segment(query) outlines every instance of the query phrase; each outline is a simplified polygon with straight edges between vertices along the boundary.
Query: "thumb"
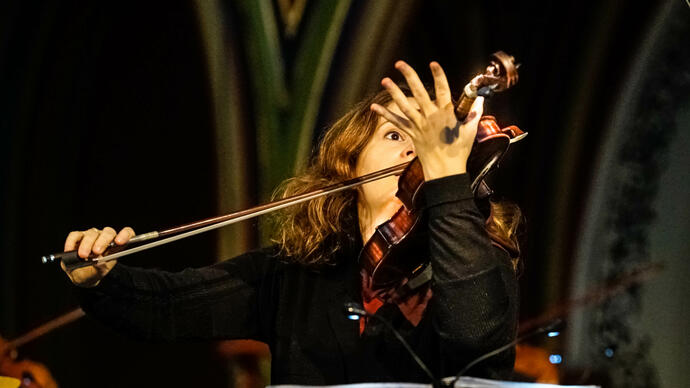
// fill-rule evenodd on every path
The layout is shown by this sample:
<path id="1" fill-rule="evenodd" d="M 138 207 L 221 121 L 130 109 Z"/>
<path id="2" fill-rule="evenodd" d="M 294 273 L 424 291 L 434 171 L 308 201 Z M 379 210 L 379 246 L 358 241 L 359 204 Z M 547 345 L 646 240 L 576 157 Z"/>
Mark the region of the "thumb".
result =
<path id="1" fill-rule="evenodd" d="M 464 120 L 463 124 L 467 125 L 475 121 L 474 125 L 479 122 L 479 120 L 483 114 L 483 109 L 484 97 L 480 96 L 475 99 L 467 116 Z"/>
<path id="2" fill-rule="evenodd" d="M 478 124 L 482 116 L 483 112 L 483 107 L 484 97 L 479 96 L 475 99 L 469 112 L 463 123 L 464 136 L 463 134 L 460 135 L 466 138 L 471 137 L 473 141 L 477 132 Z"/>

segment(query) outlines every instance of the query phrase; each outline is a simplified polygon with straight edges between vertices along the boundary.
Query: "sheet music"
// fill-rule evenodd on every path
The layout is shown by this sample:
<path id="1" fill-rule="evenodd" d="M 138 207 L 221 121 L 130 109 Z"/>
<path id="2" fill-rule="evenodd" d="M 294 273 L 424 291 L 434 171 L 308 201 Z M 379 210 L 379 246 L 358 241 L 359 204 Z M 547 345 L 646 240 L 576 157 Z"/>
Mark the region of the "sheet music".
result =
<path id="1" fill-rule="evenodd" d="M 517 382 L 493 380 L 470 377 L 462 377 L 455 383 L 454 388 L 555 388 L 559 387 L 578 388 L 601 388 L 600 386 L 590 385 L 563 385 Z M 320 386 L 318 387 L 340 388 L 338 387 L 349 388 L 431 388 L 432 384 L 406 383 L 359 383 L 357 384 L 348 384 L 340 385 Z M 273 385 L 268 387 L 281 388 L 296 388 L 307 387 L 300 385 Z M 451 381 L 453 377 L 448 377 L 443 381 Z M 309 386 L 313 388 L 318 386 Z"/>
<path id="2" fill-rule="evenodd" d="M 531 383 L 517 382 L 493 380 L 470 377 L 461 377 L 455 384 L 454 388 L 482 388 L 486 387 L 517 388 L 552 388 L 559 387 L 582 388 L 600 388 L 599 386 L 591 385 L 559 385 L 553 384 Z"/>

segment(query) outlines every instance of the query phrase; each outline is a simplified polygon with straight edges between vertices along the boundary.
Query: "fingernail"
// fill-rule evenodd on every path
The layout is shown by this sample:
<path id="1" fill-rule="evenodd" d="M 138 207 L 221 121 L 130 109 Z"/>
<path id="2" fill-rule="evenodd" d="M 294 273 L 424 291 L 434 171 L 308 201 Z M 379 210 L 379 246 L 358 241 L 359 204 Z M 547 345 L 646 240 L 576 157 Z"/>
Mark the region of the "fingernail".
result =
<path id="1" fill-rule="evenodd" d="M 475 111 L 470 111 L 464 120 L 463 119 L 463 124 L 465 124 L 469 122 L 477 116 L 477 112 Z"/>

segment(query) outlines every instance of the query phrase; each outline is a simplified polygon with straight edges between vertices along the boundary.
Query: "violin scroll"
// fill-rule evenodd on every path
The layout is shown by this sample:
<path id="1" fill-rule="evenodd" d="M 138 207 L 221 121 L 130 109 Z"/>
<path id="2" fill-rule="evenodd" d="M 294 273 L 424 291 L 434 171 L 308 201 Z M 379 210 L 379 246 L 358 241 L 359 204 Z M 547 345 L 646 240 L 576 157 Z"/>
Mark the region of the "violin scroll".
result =
<path id="1" fill-rule="evenodd" d="M 471 108 L 472 104 L 478 95 L 480 89 L 485 88 L 490 93 L 503 91 L 515 85 L 518 80 L 518 72 L 519 64 L 515 64 L 515 58 L 502 51 L 492 54 L 491 60 L 484 73 L 475 76 L 465 87 L 456 108 L 456 115 L 460 120 L 464 120 Z"/>
<path id="2" fill-rule="evenodd" d="M 491 55 L 493 59 L 482 76 L 486 81 L 486 85 L 490 85 L 494 91 L 499 92 L 507 89 L 515 85 L 518 80 L 518 72 L 519 64 L 515 64 L 515 60 L 514 57 L 502 51 L 499 51 Z"/>

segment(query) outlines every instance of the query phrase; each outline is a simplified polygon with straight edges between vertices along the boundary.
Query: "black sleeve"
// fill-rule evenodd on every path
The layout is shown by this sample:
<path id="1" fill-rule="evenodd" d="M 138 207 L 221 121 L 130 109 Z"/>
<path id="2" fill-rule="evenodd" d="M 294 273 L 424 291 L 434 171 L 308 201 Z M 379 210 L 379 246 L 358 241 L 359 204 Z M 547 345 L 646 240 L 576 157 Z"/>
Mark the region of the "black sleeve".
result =
<path id="1" fill-rule="evenodd" d="M 505 251 L 493 246 L 485 228 L 485 219 L 476 207 L 468 174 L 460 174 L 426 182 L 423 188 L 423 201 L 428 220 L 430 259 L 433 271 L 432 285 L 433 295 L 431 309 L 433 323 L 441 340 L 443 357 L 454 359 L 458 369 L 477 357 L 512 341 L 516 336 L 518 305 L 516 276 L 509 256 Z M 484 370 L 512 370 L 514 354 L 511 350 L 483 363 Z M 475 370 L 475 375 L 488 374 Z"/>
<path id="2" fill-rule="evenodd" d="M 265 252 L 254 252 L 207 267 L 186 270 L 177 273 L 128 267 L 118 263 L 96 288 L 78 288 L 81 305 L 85 312 L 113 329 L 137 338 L 154 341 L 168 341 L 180 339 L 253 339 L 265 341 L 273 304 L 272 288 L 270 284 L 275 279 L 276 259 Z"/>

